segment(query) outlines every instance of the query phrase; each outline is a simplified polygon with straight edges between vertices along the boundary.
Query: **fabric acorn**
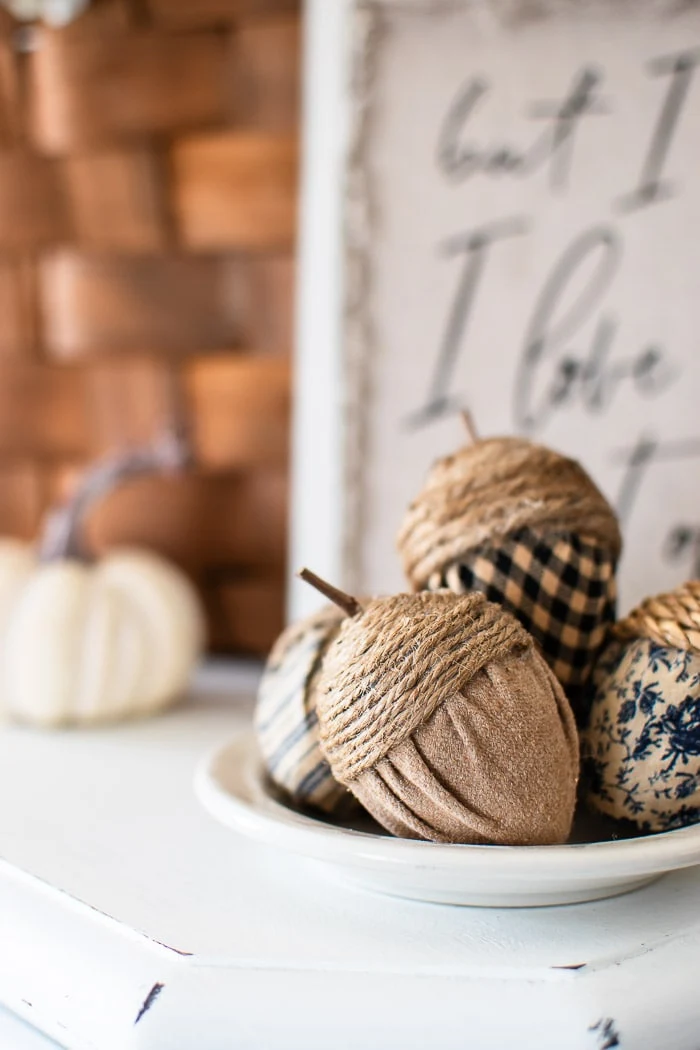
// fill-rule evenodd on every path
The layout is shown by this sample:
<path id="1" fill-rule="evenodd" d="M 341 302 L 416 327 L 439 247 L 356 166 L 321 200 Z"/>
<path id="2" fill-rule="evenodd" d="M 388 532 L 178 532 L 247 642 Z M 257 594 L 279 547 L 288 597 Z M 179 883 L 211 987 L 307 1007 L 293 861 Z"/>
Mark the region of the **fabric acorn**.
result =
<path id="1" fill-rule="evenodd" d="M 460 596 L 444 591 L 375 599 L 346 619 L 325 656 L 316 692 L 322 745 L 335 779 L 345 784 L 379 822 L 395 835 L 444 842 L 511 844 L 548 844 L 566 841 L 571 828 L 578 775 L 578 738 L 572 713 L 561 688 L 519 622 L 478 593 Z"/>
<path id="2" fill-rule="evenodd" d="M 329 814 L 339 813 L 352 808 L 355 803 L 351 794 L 333 778 L 329 766 L 321 752 L 316 707 L 317 684 L 322 660 L 328 647 L 338 632 L 345 613 L 332 603 L 303 620 L 287 628 L 279 637 L 270 654 L 259 687 L 254 719 L 258 742 L 267 771 L 272 781 L 296 802 L 313 806 Z"/>
<path id="3" fill-rule="evenodd" d="M 646 600 L 615 627 L 614 638 L 606 650 L 594 675 L 594 693 L 588 726 L 582 735 L 582 755 L 585 774 L 583 785 L 585 799 L 592 808 L 614 818 L 628 820 L 644 831 L 663 831 L 700 821 L 700 581 L 692 581 L 668 594 Z"/>
<path id="4" fill-rule="evenodd" d="M 548 664 L 562 684 L 581 721 L 584 688 L 615 617 L 616 591 L 615 570 L 622 546 L 616 514 L 580 465 L 553 451 L 520 438 L 481 439 L 434 464 L 422 491 L 409 508 L 397 540 L 406 575 L 414 590 L 449 588 L 458 594 L 478 590 L 513 613 L 537 641 Z"/>

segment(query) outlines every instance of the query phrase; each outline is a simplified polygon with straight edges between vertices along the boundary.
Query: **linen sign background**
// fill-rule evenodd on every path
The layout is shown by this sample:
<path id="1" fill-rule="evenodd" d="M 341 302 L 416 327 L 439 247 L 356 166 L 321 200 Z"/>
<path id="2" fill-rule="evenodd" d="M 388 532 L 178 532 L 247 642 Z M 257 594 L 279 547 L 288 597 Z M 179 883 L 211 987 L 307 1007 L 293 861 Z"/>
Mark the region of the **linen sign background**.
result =
<path id="1" fill-rule="evenodd" d="M 482 434 L 521 433 L 580 459 L 621 513 L 626 542 L 621 575 L 621 608 L 700 571 L 700 425 L 696 408 L 700 391 L 700 179 L 700 8 L 692 5 L 679 12 L 666 4 L 563 4 L 524 14 L 525 5 L 478 4 L 470 0 L 440 5 L 385 2 L 356 5 L 355 95 L 347 178 L 345 332 L 343 354 L 349 389 L 346 429 L 346 476 L 353 493 L 346 534 L 347 579 L 359 592 L 395 590 L 402 582 L 393 544 L 397 525 L 432 460 L 463 442 L 458 410 L 471 407 Z"/>

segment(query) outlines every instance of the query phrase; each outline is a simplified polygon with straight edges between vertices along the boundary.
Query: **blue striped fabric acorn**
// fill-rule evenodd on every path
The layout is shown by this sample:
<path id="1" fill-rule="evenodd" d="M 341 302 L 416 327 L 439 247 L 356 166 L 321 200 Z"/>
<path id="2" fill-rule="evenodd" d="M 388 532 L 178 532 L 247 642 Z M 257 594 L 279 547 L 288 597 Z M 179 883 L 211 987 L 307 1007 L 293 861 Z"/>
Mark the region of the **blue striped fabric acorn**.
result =
<path id="1" fill-rule="evenodd" d="M 316 706 L 316 688 L 324 655 L 336 636 L 345 617 L 343 611 L 334 605 L 329 605 L 305 619 L 287 628 L 278 639 L 271 652 L 260 684 L 255 715 L 255 727 L 259 745 L 267 771 L 273 783 L 296 803 L 312 806 L 328 814 L 337 814 L 354 808 L 357 804 L 348 790 L 334 779 L 329 766 L 321 751 Z"/>

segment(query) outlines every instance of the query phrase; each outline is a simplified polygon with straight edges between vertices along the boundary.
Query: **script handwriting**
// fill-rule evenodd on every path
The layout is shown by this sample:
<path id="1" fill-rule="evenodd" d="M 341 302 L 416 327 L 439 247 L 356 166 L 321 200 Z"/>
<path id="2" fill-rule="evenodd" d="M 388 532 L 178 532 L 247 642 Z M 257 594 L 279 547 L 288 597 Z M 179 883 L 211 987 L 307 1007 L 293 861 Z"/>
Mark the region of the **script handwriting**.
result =
<path id="1" fill-rule="evenodd" d="M 471 78 L 460 90 L 447 113 L 438 137 L 437 150 L 437 165 L 443 176 L 454 182 L 462 182 L 477 174 L 529 176 L 550 162 L 550 184 L 554 190 L 564 189 L 568 183 L 577 128 L 584 117 L 609 112 L 596 93 L 603 76 L 595 67 L 584 67 L 574 78 L 570 88 L 563 100 L 537 102 L 532 105 L 527 115 L 532 119 L 548 122 L 529 147 L 521 147 L 503 143 L 480 145 L 463 140 L 470 121 L 491 90 L 491 84 L 483 77 Z"/>
<path id="2" fill-rule="evenodd" d="M 527 220 L 518 215 L 452 237 L 441 246 L 441 254 L 449 258 L 461 257 L 462 263 L 455 293 L 452 300 L 429 387 L 426 403 L 417 411 L 411 414 L 405 422 L 412 430 L 452 412 L 458 411 L 465 406 L 450 393 L 460 352 L 463 348 L 466 335 L 492 246 L 501 240 L 525 234 L 529 228 Z"/>
<path id="3" fill-rule="evenodd" d="M 658 342 L 652 340 L 635 354 L 614 358 L 614 344 L 620 322 L 602 306 L 622 258 L 623 250 L 621 237 L 614 228 L 602 224 L 586 231 L 575 239 L 555 264 L 536 301 L 525 335 L 514 388 L 514 416 L 517 427 L 530 434 L 541 431 L 556 411 L 578 399 L 584 409 L 593 414 L 603 412 L 611 406 L 615 394 L 622 384 L 631 383 L 643 396 L 654 396 L 664 391 L 676 375 L 665 352 Z M 587 347 L 579 343 L 580 333 L 593 320 L 593 328 Z"/>
<path id="4" fill-rule="evenodd" d="M 670 81 L 651 139 L 643 165 L 638 185 L 633 192 L 622 197 L 617 204 L 622 211 L 631 211 L 646 206 L 670 196 L 671 192 L 670 183 L 661 177 L 689 91 L 696 67 L 700 64 L 700 49 L 695 49 L 671 56 L 664 56 L 653 60 L 648 66 L 653 76 L 670 76 Z"/>

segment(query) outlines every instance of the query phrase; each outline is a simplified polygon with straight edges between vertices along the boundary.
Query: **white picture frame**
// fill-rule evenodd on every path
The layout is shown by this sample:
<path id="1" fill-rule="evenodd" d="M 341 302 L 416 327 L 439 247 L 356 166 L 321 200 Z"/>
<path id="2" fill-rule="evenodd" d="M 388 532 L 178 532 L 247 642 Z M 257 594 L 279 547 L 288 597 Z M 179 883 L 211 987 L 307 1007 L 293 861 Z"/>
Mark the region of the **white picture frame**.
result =
<path id="1" fill-rule="evenodd" d="M 289 616 L 295 618 L 318 606 L 319 597 L 293 577 L 303 564 L 356 594 L 401 585 L 397 566 L 384 578 L 376 563 L 368 568 L 362 540 L 379 500 L 377 479 L 386 477 L 387 462 L 373 480 L 373 493 L 368 500 L 366 477 L 373 463 L 367 452 L 368 420 L 375 409 L 367 348 L 376 335 L 376 304 L 369 304 L 374 231 L 372 158 L 368 156 L 368 125 L 377 104 L 375 81 L 388 22 L 417 17 L 434 27 L 467 11 L 474 18 L 518 26 L 524 10 L 541 22 L 615 9 L 617 19 L 659 19 L 659 26 L 671 25 L 669 19 L 689 19 L 698 39 L 690 40 L 685 23 L 673 23 L 694 53 L 700 46 L 700 6 L 693 2 L 680 8 L 669 0 L 643 0 L 634 6 L 591 0 L 552 0 L 530 5 L 508 0 L 307 0 L 305 36 L 305 98 L 293 452 L 292 519 L 290 554 Z M 646 553 L 646 534 L 638 522 L 632 544 L 633 565 L 642 565 L 642 577 L 623 587 L 625 606 L 649 592 L 681 581 L 697 561 L 697 549 L 686 551 L 674 566 L 653 567 Z M 669 400 L 662 420 L 689 417 L 692 398 L 700 397 L 700 370 L 691 363 L 676 387 L 677 409 Z M 680 475 L 661 477 L 662 455 L 651 504 L 664 505 L 676 498 Z M 679 447 L 692 463 L 700 451 L 700 441 L 681 427 L 662 447 Z M 431 456 L 452 451 L 461 441 L 456 424 L 445 420 Z M 700 499 L 678 499 L 680 521 L 700 513 Z M 578 445 L 569 450 L 560 430 L 540 439 L 578 457 Z M 395 494 L 387 494 L 387 507 L 398 525 L 400 510 Z M 660 109 L 669 96 L 658 91 L 659 81 L 648 105 Z M 700 112 L 700 74 L 692 97 L 693 113 Z M 392 556 L 385 535 L 376 549 L 383 560 Z M 700 206 L 688 209 L 700 239 Z M 422 463 L 410 483 L 417 492 L 426 465 Z M 653 135 L 656 108 L 650 111 L 649 131 L 640 128 L 639 135 Z M 638 65 L 642 70 L 647 59 L 642 32 Z M 614 487 L 603 471 L 603 488 L 612 500 Z M 691 343 L 682 348 L 683 362 L 693 356 Z M 478 423 L 486 415 L 472 404 Z M 630 95 L 643 89 L 630 81 Z M 690 312 L 682 334 L 690 329 Z M 623 292 L 634 300 L 635 289 Z M 577 444 L 586 447 L 585 433 Z M 637 46 L 633 32 L 630 48 Z"/>

